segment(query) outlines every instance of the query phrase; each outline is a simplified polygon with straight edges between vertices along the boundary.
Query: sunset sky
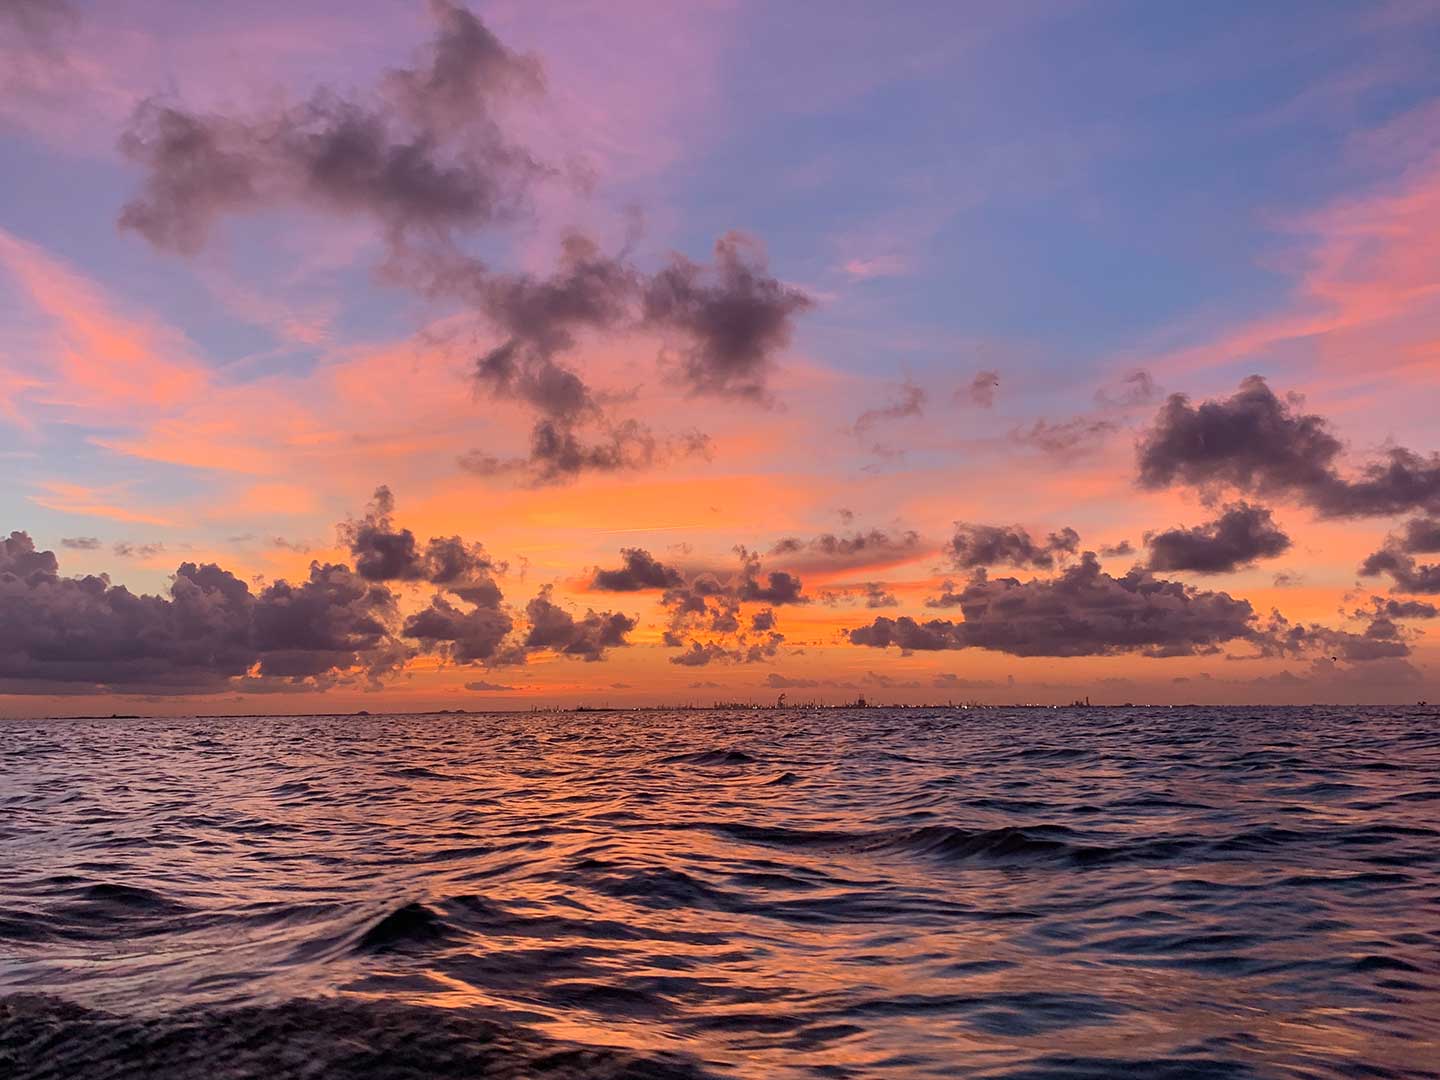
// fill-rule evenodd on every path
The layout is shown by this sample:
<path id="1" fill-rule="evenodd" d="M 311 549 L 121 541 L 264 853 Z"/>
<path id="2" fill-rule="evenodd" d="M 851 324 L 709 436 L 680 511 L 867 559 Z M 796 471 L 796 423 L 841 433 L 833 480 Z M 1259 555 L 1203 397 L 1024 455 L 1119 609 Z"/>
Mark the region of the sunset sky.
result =
<path id="1" fill-rule="evenodd" d="M 737 700 L 936 702 L 1409 702 L 1440 697 L 1440 66 L 1440 3 L 898 3 L 716 3 L 255 0 L 251 2 L 0 0 L 0 538 L 0 715 L 466 709 Z"/>

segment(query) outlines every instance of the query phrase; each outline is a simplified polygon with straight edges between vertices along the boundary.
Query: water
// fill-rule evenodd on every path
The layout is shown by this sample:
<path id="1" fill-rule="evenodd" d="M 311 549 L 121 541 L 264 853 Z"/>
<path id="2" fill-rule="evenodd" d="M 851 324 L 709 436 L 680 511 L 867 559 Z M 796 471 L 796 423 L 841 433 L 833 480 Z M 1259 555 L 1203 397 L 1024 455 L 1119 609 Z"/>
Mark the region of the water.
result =
<path id="1" fill-rule="evenodd" d="M 502 1076 L 985 1077 L 1440 1077 L 1440 718 L 1433 710 L 1191 709 L 953 710 L 0 721 L 0 996 L 0 1073 L 18 1077 L 461 1076 Z"/>

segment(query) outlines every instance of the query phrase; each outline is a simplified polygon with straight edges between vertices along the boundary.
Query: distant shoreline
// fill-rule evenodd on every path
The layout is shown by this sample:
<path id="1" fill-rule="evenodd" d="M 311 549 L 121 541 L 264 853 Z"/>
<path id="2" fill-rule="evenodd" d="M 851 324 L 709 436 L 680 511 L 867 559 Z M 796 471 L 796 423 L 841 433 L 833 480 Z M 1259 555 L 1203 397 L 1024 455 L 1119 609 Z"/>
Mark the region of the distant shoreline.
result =
<path id="1" fill-rule="evenodd" d="M 816 703 L 775 705 L 734 702 L 705 705 L 563 706 L 514 709 L 451 709 L 332 712 L 125 714 L 89 714 L 0 717 L 0 720 L 128 720 L 173 719 L 366 718 L 413 716 L 456 716 L 700 712 L 787 712 L 924 711 L 947 710 L 967 712 L 1005 710 L 1066 711 L 1211 709 L 1228 710 L 1264 708 L 1269 709 L 1300 710 L 1319 708 L 1347 708 L 1440 709 L 1440 705 L 1422 701 L 1404 704 L 1319 702 L 1304 704 L 1271 705 L 1254 703 L 1238 704 L 1213 704 L 1191 703 L 1169 704 L 1108 703 L 1072 704 L 1012 703 L 929 703 L 917 704 L 865 703 L 828 704 Z"/>

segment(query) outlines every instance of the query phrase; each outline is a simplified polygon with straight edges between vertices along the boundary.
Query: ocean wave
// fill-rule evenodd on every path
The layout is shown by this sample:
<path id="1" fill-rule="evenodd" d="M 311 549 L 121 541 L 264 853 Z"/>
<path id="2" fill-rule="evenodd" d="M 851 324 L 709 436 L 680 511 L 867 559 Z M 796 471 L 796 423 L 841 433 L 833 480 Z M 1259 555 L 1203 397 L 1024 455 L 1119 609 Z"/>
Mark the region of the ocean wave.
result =
<path id="1" fill-rule="evenodd" d="M 411 902 L 393 910 L 365 931 L 357 941 L 357 949 L 366 952 L 378 952 L 403 949 L 440 941 L 452 936 L 454 932 L 440 914 L 420 903 Z"/>
<path id="2" fill-rule="evenodd" d="M 674 1076 L 702 1067 L 745 1080 L 1142 1077 L 1385 1076 L 1418 1080 L 1417 1050 L 1429 1041 L 1440 982 L 1426 904 L 1440 889 L 1440 824 L 1433 813 L 1440 754 L 1433 713 L 1382 710 L 870 711 L 747 711 L 589 716 L 267 718 L 0 724 L 10 770 L 0 786 L 0 992 L 49 993 L 64 999 L 11 999 L 0 1032 L 2 1080 L 234 1080 L 266 1077 L 431 1076 Z M 606 1047 L 687 1050 L 694 1060 L 617 1056 Z"/>
<path id="3" fill-rule="evenodd" d="M 685 764 L 703 766 L 712 766 L 735 767 L 759 763 L 758 759 L 743 751 L 735 749 L 714 749 L 674 755 L 661 759 L 661 764 Z"/>
<path id="4" fill-rule="evenodd" d="M 327 1080 L 428 1080 L 482 1076 L 503 1080 L 543 1077 L 553 1080 L 700 1080 L 707 1075 L 697 1064 L 674 1054 L 645 1054 L 553 1041 L 470 1010 L 430 1008 L 356 999 L 304 1000 L 226 1010 L 193 1010 L 153 1017 L 122 1016 L 88 1009 L 48 996 L 16 995 L 0 999 L 0 1074 L 11 1080 L 254 1080 L 264 1077 L 323 1077 Z"/>

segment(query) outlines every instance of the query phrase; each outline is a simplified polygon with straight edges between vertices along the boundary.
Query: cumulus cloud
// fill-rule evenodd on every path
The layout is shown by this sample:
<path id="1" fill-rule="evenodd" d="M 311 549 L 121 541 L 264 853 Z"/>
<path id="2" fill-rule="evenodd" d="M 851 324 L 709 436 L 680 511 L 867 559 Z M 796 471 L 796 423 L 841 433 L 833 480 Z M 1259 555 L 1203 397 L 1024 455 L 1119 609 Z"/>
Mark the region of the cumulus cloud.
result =
<path id="1" fill-rule="evenodd" d="M 668 613 L 668 624 L 661 640 L 666 646 L 685 650 L 670 661 L 683 666 L 703 666 L 714 662 L 757 663 L 773 658 L 786 638 L 777 629 L 776 607 L 809 603 L 800 578 L 786 571 L 765 570 L 759 557 L 739 547 L 740 566 L 738 572 L 723 580 L 713 573 L 698 573 L 676 586 L 667 587 L 660 600 Z M 746 604 L 762 606 L 745 617 Z"/>
<path id="2" fill-rule="evenodd" d="M 968 569 L 996 565 L 1050 569 L 1056 564 L 1057 559 L 1077 553 L 1080 540 L 1078 533 L 1069 527 L 1050 534 L 1043 543 L 1037 543 L 1024 528 L 963 523 L 957 523 L 955 533 L 944 548 L 944 553 L 956 569 Z"/>
<path id="3" fill-rule="evenodd" d="M 1423 564 L 1415 558 L 1415 554 L 1431 554 L 1440 552 L 1440 518 L 1411 518 L 1399 533 L 1388 537 L 1383 547 L 1366 558 L 1359 571 L 1362 576 L 1389 575 L 1393 583 L 1393 591 L 1413 593 L 1440 593 L 1440 564 Z"/>
<path id="4" fill-rule="evenodd" d="M 706 666 L 713 662 L 733 660 L 737 658 L 735 651 L 728 649 L 716 642 L 691 641 L 685 651 L 678 655 L 670 658 L 670 663 L 682 666 Z"/>
<path id="5" fill-rule="evenodd" d="M 1414 518 L 1405 523 L 1401 537 L 1401 543 L 1404 550 L 1410 553 L 1440 553 L 1440 518 Z"/>
<path id="6" fill-rule="evenodd" d="M 74 550 L 97 550 L 102 546 L 101 542 L 97 537 L 83 537 L 62 538 L 60 542 L 62 547 Z"/>
<path id="7" fill-rule="evenodd" d="M 1436 605 L 1426 602 L 1413 600 L 1399 601 L 1392 599 L 1384 601 L 1381 613 L 1391 618 L 1435 618 L 1440 612 Z"/>
<path id="8" fill-rule="evenodd" d="M 394 596 L 383 586 L 364 581 L 346 566 L 312 563 L 308 579 L 295 584 L 280 580 L 254 594 L 245 582 L 214 564 L 181 563 L 165 596 L 135 595 L 103 576 L 61 577 L 54 553 L 36 550 L 28 534 L 15 531 L 0 546 L 0 686 L 8 692 L 90 692 L 100 690 L 165 693 L 213 691 L 252 671 L 257 677 L 289 680 L 297 688 L 316 687 L 338 677 L 378 679 L 403 660 L 404 654 L 389 629 L 394 617 Z"/>
<path id="9" fill-rule="evenodd" d="M 311 562 L 308 579 L 295 585 L 281 579 L 260 592 L 253 615 L 255 645 L 260 652 L 259 675 L 301 680 L 361 668 L 374 682 L 400 665 L 407 654 L 393 636 L 392 627 L 396 617 L 396 597 L 387 587 L 364 580 L 346 565 Z M 226 572 L 210 565 L 191 572 L 189 563 L 182 565 L 176 576 L 227 583 L 236 580 Z"/>
<path id="10" fill-rule="evenodd" d="M 506 339 L 476 361 L 476 384 L 492 396 L 525 402 L 539 413 L 528 459 L 505 460 L 477 452 L 462 461 L 466 468 L 481 473 L 523 472 L 540 484 L 568 479 L 582 472 L 640 469 L 682 456 L 709 454 L 709 439 L 698 431 L 660 439 L 636 420 L 606 421 L 598 400 L 579 374 L 559 359 L 583 331 L 654 331 L 680 347 L 679 359 L 669 367 L 692 393 L 764 400 L 775 352 L 790 341 L 793 316 L 812 305 L 808 298 L 769 276 L 757 242 L 733 232 L 717 242 L 715 264 L 707 268 L 676 256 L 655 275 L 647 276 L 618 256 L 606 256 L 584 236 L 567 237 L 558 271 L 549 278 L 491 274 L 482 268 L 441 274 L 435 279 L 470 299 Z M 602 429 L 597 442 L 579 433 L 588 424 Z"/>
<path id="11" fill-rule="evenodd" d="M 567 479 L 586 471 L 639 470 L 680 456 L 709 455 L 709 439 L 699 431 L 660 439 L 636 420 L 606 421 L 595 396 L 579 375 L 557 359 L 584 330 L 651 330 L 679 344 L 678 379 L 694 393 L 764 400 L 775 352 L 790 341 L 793 316 L 810 306 L 810 300 L 769 276 L 757 243 L 734 232 L 718 241 L 714 266 L 704 267 L 677 256 L 657 274 L 648 277 L 618 257 L 603 256 L 592 242 L 576 235 L 567 239 L 559 270 L 550 279 L 479 274 L 471 292 L 482 311 L 507 339 L 476 361 L 476 383 L 494 396 L 524 401 L 539 412 L 529 459 L 506 461 L 478 453 L 464 459 L 465 467 L 478 472 L 522 471 L 541 483 Z M 591 423 L 603 429 L 599 441 L 591 441 L 578 431 Z"/>
<path id="12" fill-rule="evenodd" d="M 1291 548 L 1291 539 L 1274 523 L 1270 509 L 1241 502 L 1227 506 L 1216 520 L 1191 528 L 1177 528 L 1149 535 L 1146 540 L 1150 550 L 1147 566 L 1154 571 L 1193 571 L 1203 573 L 1227 573 L 1252 565 L 1259 559 L 1276 557 Z"/>
<path id="13" fill-rule="evenodd" d="M 1272 612 L 1267 622 L 1253 640 L 1261 656 L 1281 656 L 1319 653 L 1333 661 L 1362 662 L 1402 659 L 1411 652 L 1406 631 L 1381 609 L 1370 613 L 1357 613 L 1366 623 L 1359 632 L 1313 624 L 1292 623 L 1278 612 Z"/>
<path id="14" fill-rule="evenodd" d="M 619 568 L 612 570 L 597 568 L 591 580 L 591 588 L 600 591 L 630 592 L 654 589 L 680 588 L 685 580 L 677 569 L 660 563 L 646 550 L 639 548 L 626 548 L 621 550 L 622 564 Z"/>
<path id="15" fill-rule="evenodd" d="M 248 692 L 322 689 L 344 682 L 378 685 L 420 653 L 454 664 L 517 665 L 541 650 L 596 662 L 611 648 L 626 645 L 636 619 L 619 612 L 590 610 L 578 617 L 556 602 L 548 585 L 518 614 L 507 605 L 495 574 L 504 571 L 478 545 L 453 537 L 433 538 L 423 546 L 393 520 L 394 497 L 382 486 L 363 516 L 339 526 L 356 564 L 311 562 L 306 579 L 278 580 L 257 589 L 216 564 L 181 563 L 165 596 L 134 595 L 105 576 L 61 577 L 55 553 L 37 550 L 29 535 L 16 531 L 0 544 L 0 691 L 206 693 L 231 688 Z M 405 616 L 401 609 L 407 586 L 432 588 L 428 605 Z"/>
<path id="16" fill-rule="evenodd" d="M 547 586 L 527 604 L 526 613 L 530 628 L 523 643 L 526 649 L 548 649 L 565 656 L 576 657 L 591 662 L 601 660 L 606 649 L 628 645 L 627 634 L 635 629 L 637 620 L 618 612 L 597 612 L 590 610 L 579 620 L 552 601 L 551 588 Z"/>
<path id="17" fill-rule="evenodd" d="M 553 601 L 549 585 L 526 606 L 524 633 L 516 637 L 517 618 L 507 607 L 495 574 L 504 570 L 487 555 L 482 545 L 455 536 L 432 538 L 422 549 L 411 531 L 394 524 L 394 495 L 382 484 L 362 517 L 342 524 L 339 531 L 355 559 L 356 572 L 367 580 L 424 583 L 437 588 L 428 606 L 404 620 L 402 636 L 419 641 L 427 651 L 455 664 L 522 664 L 530 652 L 544 649 L 593 661 L 601 659 L 606 648 L 628 644 L 624 636 L 635 627 L 635 620 L 618 612 L 589 612 L 579 620 Z M 450 595 L 468 605 L 468 609 L 449 599 Z"/>
<path id="18" fill-rule="evenodd" d="M 735 597 L 742 602 L 761 602 L 772 605 L 802 604 L 807 601 L 802 595 L 803 585 L 799 578 L 787 571 L 771 571 L 764 574 L 764 581 L 760 580 L 761 573 L 757 568 L 752 572 L 748 563 Z"/>
<path id="19" fill-rule="evenodd" d="M 581 376 L 558 358 L 574 347 L 581 332 L 613 329 L 625 321 L 640 292 L 639 274 L 620 259 L 604 255 L 592 240 L 577 234 L 565 237 L 558 271 L 545 279 L 526 274 L 494 274 L 470 260 L 439 274 L 430 291 L 459 292 L 476 307 L 505 339 L 475 361 L 475 385 L 495 398 L 522 401 L 540 414 L 532 432 L 529 458 L 502 460 L 475 452 L 461 460 L 465 469 L 482 474 L 519 473 L 540 484 L 557 482 L 590 471 L 609 472 L 650 467 L 663 452 L 652 431 L 637 421 L 607 422 L 597 398 Z M 582 436 L 577 429 L 592 424 L 605 429 L 598 441 Z"/>
<path id="20" fill-rule="evenodd" d="M 1322 416 L 1300 412 L 1299 398 L 1279 399 L 1261 376 L 1249 376 L 1232 397 L 1192 405 L 1184 395 L 1171 395 L 1138 447 L 1139 480 L 1144 487 L 1163 488 L 1179 483 L 1209 489 L 1226 487 L 1251 494 L 1295 497 L 1325 517 L 1383 516 L 1418 510 L 1440 512 L 1440 455 L 1426 457 L 1402 447 L 1390 447 L 1351 478 L 1341 474 L 1338 465 L 1343 446 Z"/>
<path id="21" fill-rule="evenodd" d="M 1387 573 L 1393 583 L 1393 590 L 1397 592 L 1431 594 L 1440 593 L 1440 564 L 1421 564 L 1412 555 L 1394 546 L 1388 546 L 1368 556 L 1359 571 L 1362 576 L 1374 576 Z"/>
<path id="22" fill-rule="evenodd" d="M 947 578 L 941 582 L 941 590 L 938 595 L 926 598 L 924 602 L 926 607 L 940 609 L 960 606 L 962 599 L 960 590 L 961 586 L 954 581 Z"/>
<path id="23" fill-rule="evenodd" d="M 435 594 L 428 607 L 410 616 L 403 625 L 403 636 L 420 641 L 427 651 L 456 664 L 523 662 L 524 654 L 505 646 L 514 626 L 514 618 L 500 605 L 498 595 L 494 604 L 475 604 L 467 611 L 440 594 Z"/>
<path id="24" fill-rule="evenodd" d="M 363 518 L 345 522 L 338 529 L 342 541 L 350 548 L 357 574 L 369 581 L 424 582 L 441 587 L 465 600 L 486 606 L 496 606 L 500 600 L 500 590 L 493 577 L 498 568 L 480 544 L 467 542 L 456 536 L 431 538 L 422 550 L 411 530 L 396 527 L 393 521 L 394 496 L 386 485 L 377 488 Z"/>
<path id="25" fill-rule="evenodd" d="M 1252 639 L 1256 632 L 1255 614 L 1248 601 L 1158 578 L 1138 567 L 1119 578 L 1103 573 L 1093 553 L 1086 552 L 1079 562 L 1054 579 L 1022 582 L 1014 578 L 990 578 L 983 569 L 977 571 L 955 597 L 965 621 L 876 618 L 872 624 L 849 631 L 852 644 L 883 648 L 893 645 L 907 651 L 983 648 L 1023 656 L 1080 656 L 1138 652 L 1155 657 L 1215 652 L 1224 642 Z"/>

